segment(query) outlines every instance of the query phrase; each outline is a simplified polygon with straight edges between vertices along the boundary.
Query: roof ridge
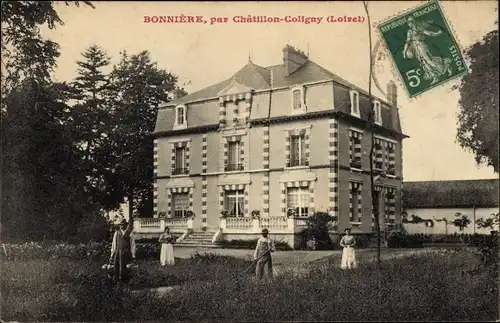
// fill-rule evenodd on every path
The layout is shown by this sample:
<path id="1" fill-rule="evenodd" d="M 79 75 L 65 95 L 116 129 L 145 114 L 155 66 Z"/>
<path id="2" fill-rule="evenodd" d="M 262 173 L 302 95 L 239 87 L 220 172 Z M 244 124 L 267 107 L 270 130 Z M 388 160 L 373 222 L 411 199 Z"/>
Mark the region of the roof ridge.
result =
<path id="1" fill-rule="evenodd" d="M 448 180 L 431 180 L 413 181 L 405 181 L 402 183 L 415 183 L 434 182 L 456 182 L 461 181 L 465 182 L 476 181 L 500 181 L 500 179 L 496 178 L 486 178 L 482 179 L 466 179 Z"/>

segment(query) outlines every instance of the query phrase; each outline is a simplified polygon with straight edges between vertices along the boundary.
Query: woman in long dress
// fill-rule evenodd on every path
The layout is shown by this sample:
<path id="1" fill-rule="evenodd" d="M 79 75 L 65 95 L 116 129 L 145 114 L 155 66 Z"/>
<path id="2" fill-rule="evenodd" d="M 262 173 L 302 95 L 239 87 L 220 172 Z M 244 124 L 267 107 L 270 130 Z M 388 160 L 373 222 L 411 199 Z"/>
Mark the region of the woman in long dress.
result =
<path id="1" fill-rule="evenodd" d="M 175 265 L 173 245 L 174 239 L 174 237 L 170 234 L 170 230 L 167 226 L 164 233 L 160 235 L 159 240 L 161 244 L 160 257 L 160 262 L 161 266 L 170 265 Z"/>
<path id="2" fill-rule="evenodd" d="M 133 222 L 131 218 L 128 223 L 124 219 L 120 224 L 118 230 L 116 230 L 113 236 L 112 244 L 111 249 L 111 254 L 108 268 L 112 268 L 113 269 L 114 278 L 119 281 L 126 282 L 131 278 L 131 274 L 130 270 L 132 259 L 130 240 L 130 236 L 132 232 L 133 226 L 132 224 Z"/>
<path id="3" fill-rule="evenodd" d="M 403 50 L 403 59 L 410 59 L 414 58 L 418 60 L 422 69 L 424 79 L 431 80 L 431 84 L 434 84 L 438 82 L 440 77 L 448 73 L 450 77 L 452 73 L 451 64 L 452 63 L 451 58 L 435 56 L 431 53 L 428 46 L 425 41 L 426 37 L 438 36 L 442 34 L 441 30 L 435 32 L 430 30 L 429 31 L 430 24 L 426 22 L 416 22 L 412 16 L 407 21 L 409 28 Z"/>
<path id="4" fill-rule="evenodd" d="M 354 236 L 350 234 L 351 231 L 348 227 L 345 231 L 345 235 L 341 238 L 340 245 L 343 249 L 341 264 L 341 269 L 353 269 L 357 267 L 354 247 L 356 242 Z"/>

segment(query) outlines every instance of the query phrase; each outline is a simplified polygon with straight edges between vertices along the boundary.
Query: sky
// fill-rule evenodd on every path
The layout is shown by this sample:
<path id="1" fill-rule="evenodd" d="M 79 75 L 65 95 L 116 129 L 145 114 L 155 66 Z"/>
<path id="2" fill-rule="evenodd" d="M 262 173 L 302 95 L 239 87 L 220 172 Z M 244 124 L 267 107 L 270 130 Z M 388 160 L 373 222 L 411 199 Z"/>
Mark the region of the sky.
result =
<path id="1" fill-rule="evenodd" d="M 364 89 L 368 88 L 369 55 L 368 26 L 363 3 L 359 1 L 317 2 L 313 1 L 297 2 L 122 2 L 94 2 L 95 8 L 68 6 L 57 4 L 56 8 L 65 25 L 52 30 L 42 29 L 42 34 L 60 44 L 61 54 L 54 77 L 59 81 L 71 81 L 76 73 L 76 62 L 86 48 L 95 44 L 106 50 L 116 64 L 121 50 L 126 50 L 130 55 L 148 49 L 153 59 L 158 62 L 159 66 L 176 75 L 189 93 L 229 78 L 248 62 L 249 56 L 254 63 L 261 66 L 282 64 L 282 49 L 287 43 L 310 53 L 308 58 L 325 68 Z M 457 90 L 452 90 L 453 85 L 459 84 L 459 80 L 452 81 L 410 100 L 407 96 L 398 75 L 394 71 L 389 57 L 377 62 L 374 74 L 383 89 L 389 80 L 395 80 L 398 85 L 398 102 L 403 130 L 410 138 L 403 141 L 403 176 L 405 181 L 498 178 L 491 168 L 485 166 L 477 167 L 472 153 L 464 151 L 455 141 L 459 94 Z M 497 1 L 441 1 L 441 5 L 460 46 L 465 48 L 478 41 L 487 33 L 495 28 Z M 425 2 L 419 1 L 378 1 L 369 3 L 369 10 L 372 26 Z M 232 18 L 238 15 L 323 17 L 321 24 L 279 23 L 261 23 L 241 24 L 233 23 Z M 228 17 L 228 23 L 202 24 L 160 24 L 144 23 L 144 16 L 168 16 L 185 15 L 202 16 L 206 19 Z M 364 23 L 325 23 L 326 17 L 331 16 L 365 16 Z M 380 38 L 376 31 L 372 28 L 373 46 Z M 376 88 L 373 94 L 384 97 Z"/>

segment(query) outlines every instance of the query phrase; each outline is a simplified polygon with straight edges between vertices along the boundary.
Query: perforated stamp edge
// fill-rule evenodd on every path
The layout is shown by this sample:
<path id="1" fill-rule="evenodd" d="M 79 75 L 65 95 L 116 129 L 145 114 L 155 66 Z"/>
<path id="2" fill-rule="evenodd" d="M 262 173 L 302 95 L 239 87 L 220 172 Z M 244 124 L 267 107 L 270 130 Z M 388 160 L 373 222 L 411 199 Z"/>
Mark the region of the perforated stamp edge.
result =
<path id="1" fill-rule="evenodd" d="M 447 81 L 442 83 L 435 87 L 411 97 L 410 96 L 394 59 L 381 32 L 378 27 L 383 24 L 399 16 L 407 14 L 431 3 L 435 3 L 443 16 L 450 35 L 454 38 L 455 42 L 465 61 L 465 49 L 461 44 L 460 40 L 448 16 L 438 0 L 431 0 L 393 14 L 382 21 L 372 23 L 372 28 L 374 28 L 379 38 L 378 43 L 379 49 L 374 54 L 374 58 L 381 48 L 385 49 L 391 61 L 391 69 L 395 77 L 397 83 L 404 88 L 409 102 L 413 102 L 418 98 L 436 89 L 448 84 L 453 81 L 457 80 L 470 72 L 468 65 L 465 64 L 466 71 Z"/>

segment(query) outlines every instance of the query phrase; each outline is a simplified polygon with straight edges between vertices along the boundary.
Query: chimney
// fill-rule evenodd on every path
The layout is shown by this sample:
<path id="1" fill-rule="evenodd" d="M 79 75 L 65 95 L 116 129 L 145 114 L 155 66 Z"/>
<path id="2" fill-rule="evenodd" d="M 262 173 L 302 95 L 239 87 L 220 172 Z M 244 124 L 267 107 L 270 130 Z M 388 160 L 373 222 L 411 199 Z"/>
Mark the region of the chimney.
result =
<path id="1" fill-rule="evenodd" d="M 303 52 L 297 49 L 292 46 L 287 44 L 283 49 L 283 59 L 285 71 L 285 75 L 288 76 L 294 72 L 298 69 L 308 61 L 308 56 Z"/>
<path id="2" fill-rule="evenodd" d="M 394 82 L 392 80 L 388 82 L 387 87 L 387 96 L 389 103 L 393 106 L 397 108 L 397 88 Z"/>
<path id="3" fill-rule="evenodd" d="M 399 118 L 399 114 L 397 102 L 397 88 L 395 83 L 392 80 L 388 82 L 387 87 L 387 97 L 389 102 L 391 106 L 391 118 L 393 129 L 400 132 L 401 131 L 400 126 Z"/>
<path id="4" fill-rule="evenodd" d="M 172 97 L 173 95 L 173 100 L 179 99 L 179 98 L 183 97 L 182 89 L 181 89 L 177 87 L 173 90 Z"/>

